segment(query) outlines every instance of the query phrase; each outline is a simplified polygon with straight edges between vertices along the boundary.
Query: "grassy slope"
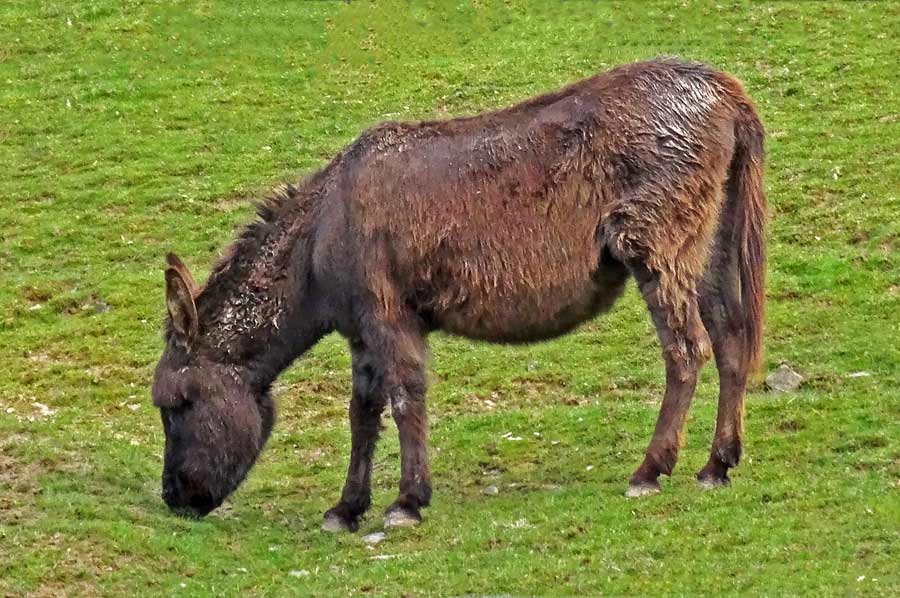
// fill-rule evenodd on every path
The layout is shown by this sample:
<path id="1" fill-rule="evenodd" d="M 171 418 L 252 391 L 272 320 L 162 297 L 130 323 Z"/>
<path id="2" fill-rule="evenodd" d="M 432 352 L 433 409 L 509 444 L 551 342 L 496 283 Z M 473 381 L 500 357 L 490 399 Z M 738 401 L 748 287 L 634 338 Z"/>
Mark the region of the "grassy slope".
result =
<path id="1" fill-rule="evenodd" d="M 138 2 L 19 2 L 0 4 L 0 486 L 0 593 L 62 593 L 322 593 L 699 594 L 723 590 L 748 595 L 895 594 L 900 556 L 900 323 L 900 100 L 896 72 L 900 10 L 896 4 L 564 4 L 420 3 L 391 5 L 260 2 L 252 9 L 205 2 L 168 7 Z M 809 378 L 802 392 L 779 398 L 757 391 L 748 397 L 747 457 L 728 492 L 701 493 L 690 476 L 704 461 L 714 421 L 715 369 L 708 368 L 694 404 L 683 461 L 661 496 L 634 503 L 622 498 L 625 481 L 649 438 L 662 388 L 662 367 L 652 329 L 633 287 L 614 313 L 559 341 L 525 348 L 491 346 L 438 336 L 433 339 L 432 435 L 435 500 L 424 525 L 368 550 L 356 535 L 333 537 L 317 532 L 321 512 L 338 496 L 347 454 L 348 355 L 339 338 L 329 338 L 285 375 L 279 393 L 280 423 L 257 469 L 225 508 L 198 524 L 170 517 L 158 496 L 163 435 L 148 396 L 148 379 L 161 348 L 162 254 L 174 248 L 201 274 L 252 210 L 244 199 L 320 165 L 365 127 L 381 120 L 455 115 L 501 106 L 621 63 L 665 53 L 705 60 L 744 79 L 770 131 L 768 188 L 772 209 L 768 367 L 786 360 Z M 375 510 L 362 529 L 376 530 L 398 474 L 396 437 L 390 422 L 377 457 Z M 501 488 L 497 497 L 481 493 L 488 483 Z M 36 401 L 56 412 L 43 417 Z"/>

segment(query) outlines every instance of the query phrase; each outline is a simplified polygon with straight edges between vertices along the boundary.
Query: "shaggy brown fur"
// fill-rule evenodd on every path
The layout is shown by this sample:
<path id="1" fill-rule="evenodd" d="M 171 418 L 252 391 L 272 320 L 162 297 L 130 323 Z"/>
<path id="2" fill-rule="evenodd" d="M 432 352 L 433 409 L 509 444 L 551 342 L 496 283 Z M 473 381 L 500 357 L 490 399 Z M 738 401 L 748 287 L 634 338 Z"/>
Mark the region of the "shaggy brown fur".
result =
<path id="1" fill-rule="evenodd" d="M 709 462 L 698 475 L 705 485 L 725 484 L 741 453 L 743 398 L 748 375 L 760 360 L 764 296 L 763 128 L 738 81 L 703 65 L 665 59 L 624 66 L 504 110 L 449 121 L 384 124 L 365 133 L 322 170 L 298 186 L 283 187 L 260 211 L 261 220 L 248 228 L 215 269 L 203 289 L 197 289 L 183 264 L 172 256 L 167 274 L 168 344 L 155 376 L 154 400 L 161 408 L 167 436 L 163 494 L 171 506 L 204 515 L 240 483 L 261 449 L 271 425 L 270 384 L 283 369 L 331 329 L 349 338 L 353 358 L 353 394 L 350 405 L 352 447 L 347 481 L 340 502 L 326 514 L 326 529 L 353 529 L 369 505 L 371 464 L 382 411 L 389 403 L 400 433 L 402 470 L 399 497 L 387 512 L 389 524 L 416 522 L 431 493 L 425 442 L 426 335 L 436 329 L 491 342 L 529 342 L 558 336 L 613 305 L 630 275 L 636 279 L 658 331 L 666 366 L 666 390 L 657 426 L 644 460 L 630 480 L 630 495 L 658 490 L 658 475 L 672 473 L 700 366 L 714 353 L 720 374 L 719 417 Z"/>

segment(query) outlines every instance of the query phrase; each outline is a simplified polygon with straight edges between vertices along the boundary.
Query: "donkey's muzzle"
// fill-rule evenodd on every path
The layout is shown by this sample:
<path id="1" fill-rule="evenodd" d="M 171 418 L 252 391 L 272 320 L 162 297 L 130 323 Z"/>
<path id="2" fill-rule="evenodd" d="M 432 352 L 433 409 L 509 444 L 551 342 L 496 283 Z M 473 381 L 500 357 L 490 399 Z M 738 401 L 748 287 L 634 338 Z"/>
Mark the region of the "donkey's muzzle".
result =
<path id="1" fill-rule="evenodd" d="M 219 506 L 222 500 L 217 500 L 206 490 L 199 486 L 182 473 L 171 476 L 166 476 L 163 483 L 163 500 L 174 513 L 181 516 L 196 519 L 200 519 Z"/>

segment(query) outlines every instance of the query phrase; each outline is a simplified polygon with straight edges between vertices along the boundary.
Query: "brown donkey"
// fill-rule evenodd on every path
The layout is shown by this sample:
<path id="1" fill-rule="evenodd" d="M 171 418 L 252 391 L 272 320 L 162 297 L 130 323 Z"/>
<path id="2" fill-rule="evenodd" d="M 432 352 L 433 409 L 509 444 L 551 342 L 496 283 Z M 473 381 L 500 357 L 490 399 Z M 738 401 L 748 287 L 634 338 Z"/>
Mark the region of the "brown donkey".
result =
<path id="1" fill-rule="evenodd" d="M 370 475 L 382 412 L 389 403 L 402 443 L 400 493 L 385 516 L 387 525 L 415 524 L 432 496 L 426 445 L 426 336 L 434 329 L 492 342 L 521 343 L 557 337 L 613 305 L 631 275 L 641 290 L 658 332 L 666 368 L 666 388 L 658 422 L 642 463 L 630 478 L 629 497 L 659 491 L 658 475 L 673 472 L 698 371 L 714 352 L 720 380 L 718 419 L 709 461 L 697 476 L 703 486 L 723 486 L 741 457 L 743 402 L 748 375 L 760 361 L 764 295 L 763 127 L 737 80 L 703 65 L 663 59 L 624 66 L 504 110 L 446 121 L 383 124 L 363 134 L 317 173 L 296 186 L 285 187 L 259 209 L 260 220 L 248 226 L 199 288 L 181 261 L 171 254 L 166 272 L 168 320 L 165 349 L 155 374 L 152 396 L 161 413 L 166 439 L 162 497 L 173 510 L 200 517 L 218 506 L 241 482 L 263 447 L 275 418 L 269 387 L 280 372 L 327 333 L 336 330 L 348 339 L 352 355 L 353 390 L 349 409 L 352 444 L 347 479 L 339 502 L 325 514 L 324 530 L 353 529 L 370 504 Z"/>

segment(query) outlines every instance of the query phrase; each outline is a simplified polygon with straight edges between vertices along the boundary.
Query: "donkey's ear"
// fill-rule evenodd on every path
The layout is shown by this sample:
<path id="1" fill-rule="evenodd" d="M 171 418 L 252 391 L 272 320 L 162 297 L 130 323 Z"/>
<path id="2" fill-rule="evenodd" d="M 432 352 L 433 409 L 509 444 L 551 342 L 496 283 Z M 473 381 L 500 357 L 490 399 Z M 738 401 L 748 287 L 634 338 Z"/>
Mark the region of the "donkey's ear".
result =
<path id="1" fill-rule="evenodd" d="M 182 262 L 173 254 L 168 254 L 167 259 L 169 266 L 165 271 L 166 287 L 166 306 L 171 319 L 176 337 L 180 344 L 188 347 L 196 337 L 199 329 L 197 312 L 194 297 L 196 293 L 196 286 L 189 272 Z"/>
<path id="2" fill-rule="evenodd" d="M 187 267 L 178 256 L 170 252 L 166 257 L 168 268 L 177 271 L 187 286 L 192 297 L 195 298 L 199 293 L 199 289 L 194 280 Z"/>

